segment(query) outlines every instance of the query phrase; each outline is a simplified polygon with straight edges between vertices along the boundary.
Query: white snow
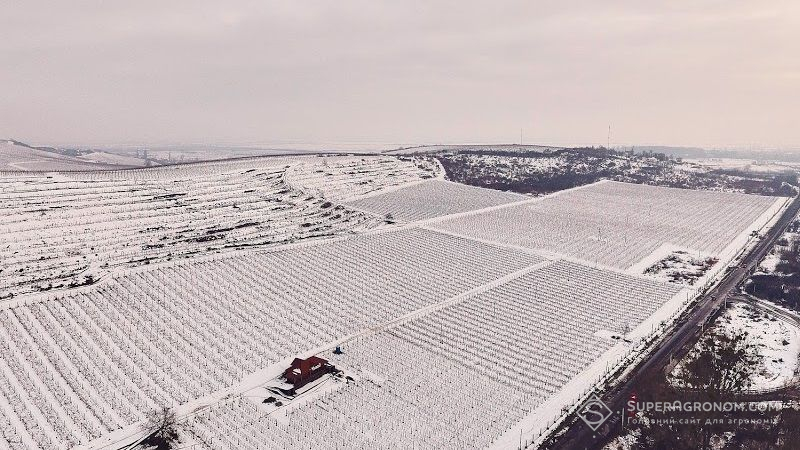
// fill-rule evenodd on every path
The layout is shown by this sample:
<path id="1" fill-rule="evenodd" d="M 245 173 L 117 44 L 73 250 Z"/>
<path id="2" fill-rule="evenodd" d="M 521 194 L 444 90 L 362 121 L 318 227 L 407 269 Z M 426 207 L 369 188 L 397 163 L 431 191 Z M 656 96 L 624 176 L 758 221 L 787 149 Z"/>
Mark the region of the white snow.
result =
<path id="1" fill-rule="evenodd" d="M 348 157 L 261 158 L 114 172 L 3 177 L 2 199 L 9 212 L 1 215 L 0 257 L 13 269 L 33 267 L 45 281 L 64 270 L 98 274 L 106 261 L 116 264 L 95 284 L 66 292 L 19 295 L 0 304 L 0 426 L 11 427 L 22 440 L 46 449 L 71 440 L 93 449 L 136 439 L 143 414 L 157 405 L 174 405 L 181 416 L 196 419 L 195 443 L 235 448 L 257 440 L 286 446 L 315 447 L 333 442 L 346 446 L 508 447 L 532 441 L 616 369 L 630 365 L 697 292 L 627 271 L 672 245 L 720 256 L 722 261 L 697 282 L 712 280 L 753 240 L 749 233 L 771 222 L 786 200 L 731 194 L 712 194 L 603 182 L 536 199 L 426 179 L 441 175 L 422 158 Z M 278 376 L 294 356 L 320 354 L 354 374 L 354 383 L 328 384 L 285 408 L 264 408 L 246 399 L 261 396 L 264 383 Z M 259 232 L 225 230 L 227 242 L 259 245 L 256 249 L 215 253 L 204 245 L 143 248 L 191 227 L 204 233 L 238 224 L 241 219 L 265 221 Z M 346 217 L 325 219 L 336 198 L 375 206 L 371 214 L 352 212 Z M 0 291 L 33 285 L 24 275 L 0 272 Z M 377 226 L 385 208 L 398 209 L 398 218 L 426 226 Z M 153 264 L 128 265 L 119 262 L 139 254 L 153 256 Z M 304 234 L 304 222 L 319 225 L 324 235 Z M 344 355 L 331 356 L 332 345 L 343 345 Z M 422 192 L 413 199 L 398 194 L 406 190 Z M 594 257 L 607 266 L 585 264 Z M 170 260 L 179 251 L 187 260 Z"/>
<path id="2" fill-rule="evenodd" d="M 63 174 L 57 179 L 44 176 L 0 178 L 0 202 L 4 208 L 0 221 L 0 257 L 5 265 L 0 270 L 0 300 L 30 292 L 55 290 L 81 284 L 91 277 L 96 281 L 116 268 L 134 266 L 253 246 L 271 246 L 305 239 L 322 238 L 369 229 L 381 224 L 383 220 L 292 189 L 284 180 L 285 165 L 319 163 L 321 158 L 257 158 L 253 159 L 147 169 L 92 173 Z M 371 160 L 367 157 L 362 166 L 368 167 Z"/>
<path id="3" fill-rule="evenodd" d="M 12 173 L 66 171 L 112 170 L 132 166 L 144 166 L 144 161 L 135 162 L 129 161 L 125 162 L 108 159 L 95 161 L 78 157 L 69 156 L 19 145 L 11 141 L 0 141 L 0 174 L 8 176 Z"/>
<path id="4" fill-rule="evenodd" d="M 777 271 L 777 266 L 781 260 L 781 252 L 788 249 L 793 245 L 797 243 L 800 238 L 800 233 L 788 231 L 785 231 L 780 237 L 786 241 L 786 245 L 780 245 L 776 243 L 774 248 L 764 258 L 759 264 L 758 271 L 762 273 L 772 274 Z"/>
<path id="5" fill-rule="evenodd" d="M 748 305 L 738 303 L 726 312 L 719 322 L 723 332 L 746 331 L 752 343 L 763 357 L 762 364 L 752 381 L 752 389 L 756 391 L 770 390 L 781 387 L 794 380 L 796 371 L 798 367 L 798 353 L 800 353 L 800 329 L 797 325 L 774 315 L 756 310 Z"/>
<path id="6" fill-rule="evenodd" d="M 692 159 L 683 159 L 684 162 L 696 164 L 703 167 L 727 170 L 739 170 L 751 172 L 772 173 L 776 173 L 795 172 L 796 170 L 791 164 L 774 161 L 762 161 L 750 159 L 718 158 L 708 158 Z"/>
<path id="7" fill-rule="evenodd" d="M 416 183 L 406 187 L 377 195 L 343 203 L 349 207 L 381 216 L 391 215 L 396 221 L 412 222 L 487 208 L 499 205 L 528 200 L 529 197 L 518 194 L 475 187 L 442 180 L 431 180 L 420 183 Z"/>
<path id="8" fill-rule="evenodd" d="M 715 257 L 708 255 L 704 255 L 702 252 L 690 250 L 673 250 L 667 255 L 649 266 L 644 272 L 647 275 L 659 280 L 690 286 L 695 284 L 698 280 L 703 278 L 706 272 L 710 270 L 718 261 Z"/>
<path id="9" fill-rule="evenodd" d="M 352 199 L 380 193 L 389 188 L 412 184 L 421 180 L 437 178 L 441 169 L 437 162 L 414 157 L 370 156 L 327 156 L 304 161 L 304 164 L 295 164 L 287 169 L 285 179 L 287 183 L 295 189 L 334 201 L 345 202 Z"/>
<path id="10" fill-rule="evenodd" d="M 785 199 L 724 192 L 696 191 L 612 182 L 600 182 L 567 192 L 477 214 L 451 218 L 435 223 L 435 228 L 474 237 L 569 255 L 591 263 L 626 269 L 633 266 L 665 244 L 670 244 L 683 248 L 696 249 L 706 254 L 719 256 L 727 246 L 744 232 L 756 228 L 753 224 L 779 202 L 783 204 Z"/>
<path id="11" fill-rule="evenodd" d="M 800 351 L 800 328 L 798 324 L 800 318 L 792 313 L 774 314 L 748 304 L 737 302 L 724 312 L 715 323 L 714 328 L 717 332 L 729 334 L 745 332 L 747 343 L 754 346 L 756 352 L 762 356 L 760 365 L 751 379 L 750 391 L 759 392 L 775 390 L 797 380 L 798 358 Z M 671 378 L 675 383 L 680 384 L 685 359 L 679 363 L 671 373 Z M 701 351 L 700 342 L 692 352 Z M 687 358 L 693 357 L 691 352 Z"/>
<path id="12" fill-rule="evenodd" d="M 780 255 L 772 251 L 761 261 L 758 267 L 758 271 L 761 272 L 770 274 L 776 272 L 777 266 L 781 260 Z"/>
<path id="13" fill-rule="evenodd" d="M 640 438 L 641 433 L 637 430 L 633 430 L 621 435 L 616 436 L 614 439 L 603 447 L 603 450 L 634 450 Z"/>
<path id="14" fill-rule="evenodd" d="M 90 162 L 108 164 L 121 166 L 140 167 L 145 167 L 149 163 L 143 159 L 112 153 L 99 151 L 85 154 L 77 157 L 83 160 Z M 150 162 L 152 164 L 158 164 Z"/>

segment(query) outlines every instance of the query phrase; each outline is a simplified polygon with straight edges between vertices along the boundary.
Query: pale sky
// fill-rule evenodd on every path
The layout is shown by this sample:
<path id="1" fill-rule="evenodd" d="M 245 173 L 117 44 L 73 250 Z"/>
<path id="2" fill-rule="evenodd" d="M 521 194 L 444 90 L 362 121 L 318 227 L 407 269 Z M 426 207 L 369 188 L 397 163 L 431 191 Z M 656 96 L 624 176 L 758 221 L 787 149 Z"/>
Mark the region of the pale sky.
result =
<path id="1" fill-rule="evenodd" d="M 526 143 L 605 143 L 610 123 L 613 143 L 725 146 L 798 146 L 800 142 L 800 1 L 662 1 L 380 1 L 112 1 L 5 1 L 0 16 L 0 138 L 11 137 L 38 144 L 169 143 L 371 142 L 396 143 L 517 142 L 522 128 Z"/>

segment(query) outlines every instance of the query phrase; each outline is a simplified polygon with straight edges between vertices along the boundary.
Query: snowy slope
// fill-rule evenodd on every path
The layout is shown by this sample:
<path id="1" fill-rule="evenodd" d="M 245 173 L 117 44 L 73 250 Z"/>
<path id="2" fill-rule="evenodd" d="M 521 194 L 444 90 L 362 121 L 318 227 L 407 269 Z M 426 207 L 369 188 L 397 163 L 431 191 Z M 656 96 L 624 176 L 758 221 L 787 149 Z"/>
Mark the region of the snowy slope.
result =
<path id="1" fill-rule="evenodd" d="M 96 161 L 90 159 L 63 155 L 30 147 L 15 141 L 7 140 L 0 142 L 0 172 L 24 172 L 29 171 L 38 172 L 61 171 L 104 170 L 143 166 L 142 162 L 124 161 L 115 161 L 111 158 L 100 159 Z"/>

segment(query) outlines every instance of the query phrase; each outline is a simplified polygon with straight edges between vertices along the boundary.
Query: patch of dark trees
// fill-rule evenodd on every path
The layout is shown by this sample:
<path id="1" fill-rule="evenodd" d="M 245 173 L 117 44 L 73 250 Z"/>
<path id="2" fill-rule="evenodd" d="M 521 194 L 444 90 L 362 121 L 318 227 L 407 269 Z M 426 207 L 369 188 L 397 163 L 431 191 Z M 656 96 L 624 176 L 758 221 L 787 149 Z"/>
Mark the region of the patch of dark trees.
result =
<path id="1" fill-rule="evenodd" d="M 614 439 L 620 432 L 627 433 L 633 429 L 638 431 L 638 442 L 630 448 L 671 450 L 708 449 L 800 449 L 800 411 L 790 407 L 781 410 L 707 411 L 652 411 L 635 416 L 639 423 L 631 423 L 629 418 L 624 429 L 618 422 L 614 428 L 608 427 L 598 430 L 604 437 L 598 448 Z M 689 404 L 708 402 L 716 403 L 725 402 L 743 403 L 764 400 L 788 400 L 787 392 L 778 392 L 768 395 L 742 394 L 751 387 L 749 381 L 757 371 L 759 362 L 763 357 L 751 346 L 746 331 L 728 335 L 712 331 L 702 336 L 701 342 L 703 350 L 684 366 L 683 380 L 695 388 L 676 387 L 668 381 L 664 371 L 656 371 L 653 376 L 642 377 L 635 388 L 636 403 L 653 402 L 663 402 Z M 728 441 L 716 439 L 728 435 Z"/>
<path id="2" fill-rule="evenodd" d="M 178 430 L 178 422 L 174 411 L 168 408 L 164 407 L 163 408 L 149 412 L 143 428 L 148 432 L 147 437 L 135 448 L 140 448 L 160 450 L 169 450 L 177 448 L 180 442 Z"/>
<path id="3" fill-rule="evenodd" d="M 756 274 L 750 277 L 745 286 L 746 292 L 757 297 L 775 302 L 800 312 L 800 245 L 794 244 L 780 252 L 780 261 L 776 266 L 775 273 L 763 274 Z M 788 227 L 789 231 L 796 231 L 800 225 L 800 221 L 794 221 Z"/>
<path id="4" fill-rule="evenodd" d="M 260 224 L 259 222 L 247 222 L 239 224 L 229 227 L 221 228 L 217 228 L 211 229 L 206 231 L 206 234 L 211 235 L 227 232 L 248 227 L 256 226 Z"/>
<path id="5" fill-rule="evenodd" d="M 186 193 L 171 193 L 169 194 L 159 195 L 152 198 L 154 200 L 164 200 L 175 199 L 186 196 L 188 194 Z"/>
<path id="6" fill-rule="evenodd" d="M 713 170 L 706 172 L 686 172 L 676 173 L 675 165 L 681 161 L 663 153 L 622 151 L 598 147 L 586 147 L 541 151 L 499 151 L 465 150 L 437 155 L 449 179 L 466 184 L 493 189 L 529 194 L 545 194 L 596 182 L 602 179 L 689 189 L 730 189 L 753 194 L 773 196 L 793 196 L 799 180 L 796 174 L 775 174 L 746 172 L 735 170 Z M 516 178 L 512 179 L 502 170 L 515 163 L 513 159 L 497 168 L 477 162 L 468 155 L 482 155 L 503 158 L 540 158 L 561 157 L 565 163 L 562 168 L 543 173 L 520 170 L 513 173 Z M 637 167 L 633 170 L 631 162 L 637 162 Z"/>

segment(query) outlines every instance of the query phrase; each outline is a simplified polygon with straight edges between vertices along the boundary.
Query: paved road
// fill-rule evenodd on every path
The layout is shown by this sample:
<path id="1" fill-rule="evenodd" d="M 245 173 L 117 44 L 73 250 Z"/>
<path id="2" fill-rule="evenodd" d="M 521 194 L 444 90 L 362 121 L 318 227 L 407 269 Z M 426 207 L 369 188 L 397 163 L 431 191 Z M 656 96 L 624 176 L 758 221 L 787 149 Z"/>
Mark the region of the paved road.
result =
<path id="1" fill-rule="evenodd" d="M 772 248 L 778 238 L 800 210 L 800 195 L 792 201 L 777 222 L 742 260 L 739 266 L 729 271 L 723 279 L 700 299 L 688 318 L 680 322 L 647 359 L 627 375 L 623 381 L 603 395 L 602 399 L 615 413 L 597 433 L 593 433 L 591 429 L 579 420 L 575 421 L 552 447 L 556 449 L 595 449 L 600 447 L 612 433 L 620 429 L 621 411 L 640 380 L 653 376 L 663 376 L 661 372 L 669 363 L 671 357 L 679 358 L 694 345 L 702 332 L 703 326 L 719 309 L 726 296 L 735 291 L 736 287 L 742 282 Z"/>

